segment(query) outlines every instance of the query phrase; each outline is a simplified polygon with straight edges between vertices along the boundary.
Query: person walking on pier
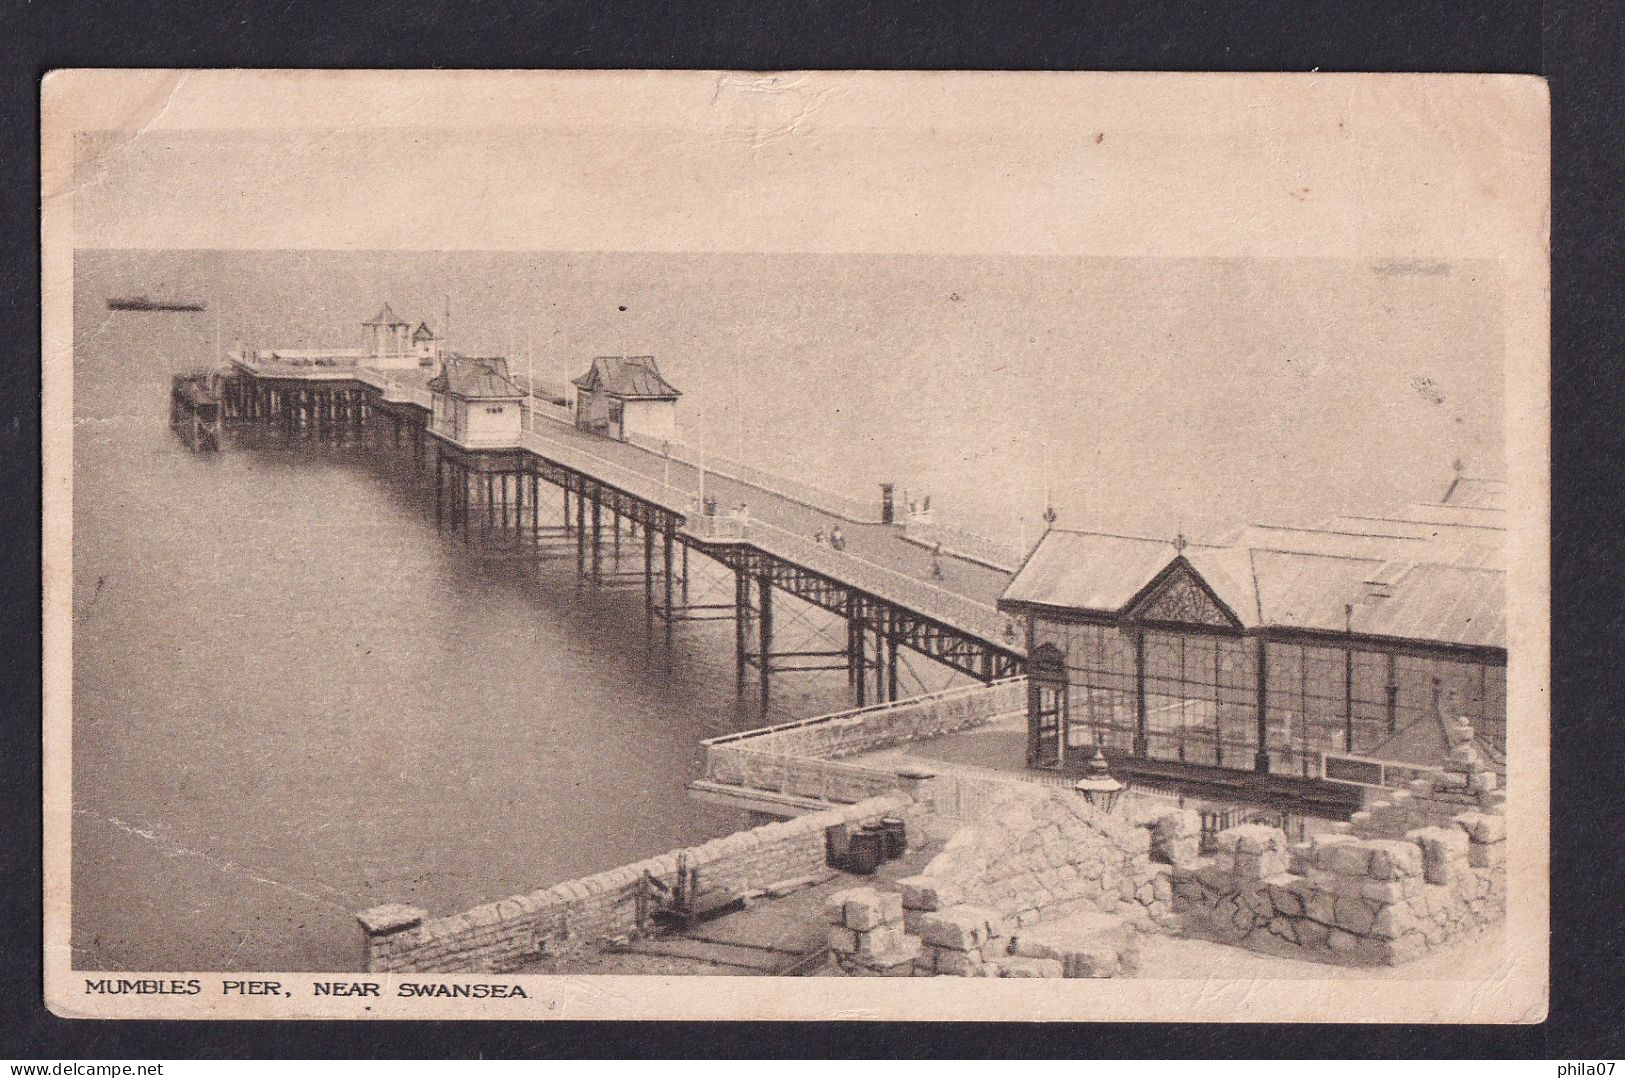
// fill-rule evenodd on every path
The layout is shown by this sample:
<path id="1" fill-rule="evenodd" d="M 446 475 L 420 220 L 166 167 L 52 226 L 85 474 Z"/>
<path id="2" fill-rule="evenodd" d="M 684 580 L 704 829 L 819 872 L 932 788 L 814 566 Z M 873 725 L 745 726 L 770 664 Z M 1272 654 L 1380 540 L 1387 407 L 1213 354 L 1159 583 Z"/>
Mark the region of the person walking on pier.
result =
<path id="1" fill-rule="evenodd" d="M 843 531 L 837 523 L 832 529 L 830 536 L 830 546 L 835 550 L 840 551 L 844 550 L 845 544 L 845 537 Z"/>

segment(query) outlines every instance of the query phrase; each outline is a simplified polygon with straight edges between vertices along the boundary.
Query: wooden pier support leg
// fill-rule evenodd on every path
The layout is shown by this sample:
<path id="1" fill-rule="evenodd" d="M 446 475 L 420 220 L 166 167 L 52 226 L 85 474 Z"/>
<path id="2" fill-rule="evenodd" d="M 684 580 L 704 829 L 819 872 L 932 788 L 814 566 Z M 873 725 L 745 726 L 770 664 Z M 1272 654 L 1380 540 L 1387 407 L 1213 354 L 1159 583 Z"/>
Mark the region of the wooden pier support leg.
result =
<path id="1" fill-rule="evenodd" d="M 646 633 L 652 634 L 654 613 L 653 561 L 654 557 L 653 532 L 646 526 L 643 530 L 644 587 L 645 597 Z"/>
<path id="2" fill-rule="evenodd" d="M 470 542 L 470 505 L 474 478 L 466 467 L 459 464 L 459 470 L 462 480 L 459 485 L 461 489 L 462 509 L 461 514 L 464 543 Z"/>
<path id="3" fill-rule="evenodd" d="M 575 508 L 576 518 L 575 527 L 577 558 L 577 570 L 578 586 L 584 582 L 586 577 L 585 548 L 586 535 L 584 490 L 584 486 L 576 491 Z"/>
<path id="4" fill-rule="evenodd" d="M 846 639 L 846 672 L 849 688 L 855 684 L 855 662 L 856 650 L 854 624 L 850 617 L 850 604 L 848 604 L 848 615 L 845 619 Z"/>
<path id="5" fill-rule="evenodd" d="M 595 587 L 601 583 L 601 564 L 602 534 L 601 509 L 602 495 L 601 488 L 595 486 L 593 491 L 591 517 L 592 535 L 591 542 L 592 582 Z"/>
<path id="6" fill-rule="evenodd" d="M 747 661 L 748 637 L 748 623 L 750 611 L 750 578 L 742 569 L 735 573 L 735 612 L 736 630 L 735 634 L 736 656 L 736 692 L 742 696 L 745 688 Z"/>
<path id="7" fill-rule="evenodd" d="M 443 461 L 437 459 L 436 463 L 435 486 L 435 511 L 437 532 L 443 530 L 443 506 L 444 470 Z"/>
<path id="8" fill-rule="evenodd" d="M 866 631 L 862 619 L 862 604 L 854 603 L 849 613 L 849 621 L 853 635 L 853 652 L 852 657 L 855 674 L 854 679 L 857 706 L 861 708 L 867 704 L 867 682 Z"/>
<path id="9" fill-rule="evenodd" d="M 673 641 L 673 547 L 674 522 L 668 519 L 663 534 L 663 552 L 664 590 L 663 594 L 665 643 L 669 654 Z"/>
<path id="10" fill-rule="evenodd" d="M 682 600 L 684 607 L 688 606 L 690 602 L 690 576 L 689 571 L 690 567 L 689 548 L 685 542 L 682 552 L 681 578 Z"/>
<path id="11" fill-rule="evenodd" d="M 897 699 L 899 686 L 898 646 L 891 615 L 889 612 L 886 618 L 886 654 L 887 700 L 894 703 Z"/>
<path id="12" fill-rule="evenodd" d="M 539 545 L 539 530 L 540 526 L 539 507 L 539 498 L 540 476 L 532 471 L 530 475 L 531 495 L 531 532 L 533 545 Z"/>
<path id="13" fill-rule="evenodd" d="M 874 676 L 874 695 L 876 703 L 884 703 L 886 699 L 885 690 L 884 635 L 878 621 L 874 628 L 874 660 L 873 664 Z"/>
<path id="14" fill-rule="evenodd" d="M 621 533 L 621 517 L 619 511 L 619 501 L 617 497 L 611 508 L 614 557 L 618 572 L 620 555 Z"/>
<path id="15" fill-rule="evenodd" d="M 772 589 L 770 576 L 762 575 L 758 582 L 760 592 L 758 616 L 758 664 L 761 706 L 764 719 L 768 712 L 770 701 L 771 650 L 772 644 Z"/>
<path id="16" fill-rule="evenodd" d="M 495 474 L 487 473 L 486 478 L 484 495 L 485 501 L 485 531 L 488 535 L 496 526 Z"/>
<path id="17" fill-rule="evenodd" d="M 567 535 L 571 529 L 571 516 L 570 493 L 568 486 L 565 486 L 562 491 L 563 499 L 563 525 Z"/>

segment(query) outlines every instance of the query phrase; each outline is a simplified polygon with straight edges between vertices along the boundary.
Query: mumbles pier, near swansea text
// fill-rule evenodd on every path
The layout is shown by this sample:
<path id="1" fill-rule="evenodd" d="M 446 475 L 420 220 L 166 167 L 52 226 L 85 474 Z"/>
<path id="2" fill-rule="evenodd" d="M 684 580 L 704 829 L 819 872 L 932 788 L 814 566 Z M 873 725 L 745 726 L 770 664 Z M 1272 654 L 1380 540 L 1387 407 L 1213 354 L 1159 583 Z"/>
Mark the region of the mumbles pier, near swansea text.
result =
<path id="1" fill-rule="evenodd" d="M 47 82 L 46 424 L 48 513 L 46 749 L 51 1007 L 74 1016 L 1539 1022 L 1546 1004 L 1547 632 L 1545 97 L 1539 82 L 1426 77 L 917 74 L 162 72 L 70 72 Z M 163 103 L 143 124 L 97 105 L 124 95 Z"/>

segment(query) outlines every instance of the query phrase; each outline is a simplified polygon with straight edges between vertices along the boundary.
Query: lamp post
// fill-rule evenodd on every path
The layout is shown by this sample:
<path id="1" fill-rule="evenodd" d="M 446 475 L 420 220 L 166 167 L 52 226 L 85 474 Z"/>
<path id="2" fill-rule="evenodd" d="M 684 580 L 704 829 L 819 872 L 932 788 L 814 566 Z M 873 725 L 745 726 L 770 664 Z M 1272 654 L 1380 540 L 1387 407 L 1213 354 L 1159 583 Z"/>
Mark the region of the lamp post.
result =
<path id="1" fill-rule="evenodd" d="M 1074 790 L 1094 807 L 1107 815 L 1112 812 L 1125 786 L 1110 774 L 1107 762 L 1101 749 L 1097 743 L 1094 754 L 1088 763 L 1086 776 L 1075 783 Z"/>

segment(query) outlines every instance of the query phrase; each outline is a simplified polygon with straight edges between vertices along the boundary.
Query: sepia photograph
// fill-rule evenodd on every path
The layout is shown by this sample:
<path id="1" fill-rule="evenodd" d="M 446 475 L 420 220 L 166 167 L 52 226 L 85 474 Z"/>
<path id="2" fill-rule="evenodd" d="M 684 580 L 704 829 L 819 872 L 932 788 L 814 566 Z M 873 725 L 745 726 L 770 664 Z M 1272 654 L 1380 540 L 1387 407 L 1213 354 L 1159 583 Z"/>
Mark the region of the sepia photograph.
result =
<path id="1" fill-rule="evenodd" d="M 105 1017 L 618 1018 L 1541 1022 L 1548 992 L 1548 142 L 1545 84 L 1515 76 L 604 72 L 61 71 L 44 83 L 47 999 L 56 1014 Z"/>

